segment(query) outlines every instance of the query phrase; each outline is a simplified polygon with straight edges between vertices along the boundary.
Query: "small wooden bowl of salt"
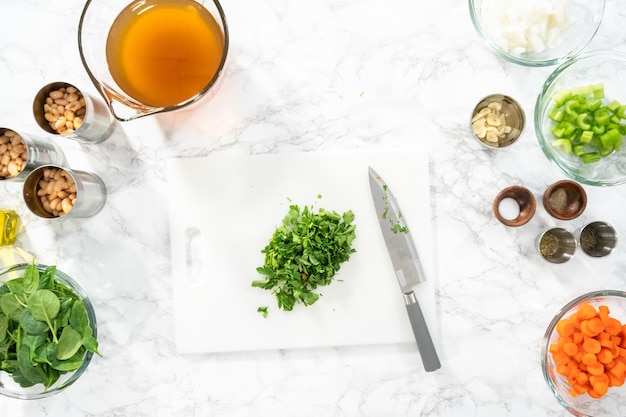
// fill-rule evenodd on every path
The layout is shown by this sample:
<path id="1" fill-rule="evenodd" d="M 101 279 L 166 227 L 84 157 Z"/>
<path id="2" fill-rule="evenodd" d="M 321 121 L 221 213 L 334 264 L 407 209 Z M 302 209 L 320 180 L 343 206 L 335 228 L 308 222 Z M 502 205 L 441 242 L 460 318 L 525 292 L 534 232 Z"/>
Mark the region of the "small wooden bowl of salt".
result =
<path id="1" fill-rule="evenodd" d="M 493 211 L 497 219 L 503 224 L 512 227 L 518 227 L 528 223 L 535 213 L 536 209 L 536 200 L 532 192 L 523 186 L 514 185 L 501 190 L 495 198 L 493 204 Z"/>
<path id="2" fill-rule="evenodd" d="M 557 219 L 564 220 L 571 220 L 580 216 L 585 210 L 587 203 L 587 196 L 583 187 L 577 182 L 569 180 L 560 180 L 550 185 L 543 194 L 543 205 L 548 214 Z"/>

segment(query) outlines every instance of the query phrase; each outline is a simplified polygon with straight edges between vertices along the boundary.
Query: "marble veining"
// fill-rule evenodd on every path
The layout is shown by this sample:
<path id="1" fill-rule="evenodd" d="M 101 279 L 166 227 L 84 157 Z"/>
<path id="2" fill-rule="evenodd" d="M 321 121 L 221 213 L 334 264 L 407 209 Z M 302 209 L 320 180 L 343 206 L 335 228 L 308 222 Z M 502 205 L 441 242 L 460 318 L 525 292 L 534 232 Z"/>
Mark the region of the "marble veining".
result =
<path id="1" fill-rule="evenodd" d="M 572 222 L 550 219 L 539 203 L 547 185 L 564 177 L 544 157 L 535 139 L 532 115 L 540 85 L 554 68 L 527 68 L 501 61 L 482 44 L 472 26 L 466 1 L 353 0 L 305 2 L 278 0 L 240 0 L 223 2 L 231 33 L 231 49 L 223 82 L 216 96 L 188 110 L 118 124 L 112 137 L 95 147 L 62 140 L 61 144 L 72 167 L 94 171 L 103 177 L 109 193 L 106 207 L 94 218 L 59 222 L 42 221 L 29 213 L 22 201 L 20 183 L 1 182 L 2 206 L 18 210 L 25 227 L 16 244 L 44 263 L 56 264 L 79 281 L 93 301 L 98 318 L 99 339 L 104 358 L 94 358 L 86 374 L 65 392 L 45 400 L 21 401 L 0 397 L 0 417 L 310 416 L 416 416 L 439 417 L 568 416 L 551 395 L 541 376 L 540 353 L 544 329 L 557 310 L 574 296 L 599 288 L 624 288 L 626 253 L 620 246 L 613 255 L 597 261 L 578 254 L 569 264 L 557 266 L 542 262 L 534 246 L 535 237 L 548 226 L 563 225 L 572 230 L 593 219 L 609 220 L 623 236 L 626 231 L 619 207 L 626 205 L 624 187 L 586 189 L 590 200 L 585 214 Z M 418 147 L 429 154 L 433 235 L 436 260 L 436 340 L 443 366 L 439 372 L 424 373 L 415 344 L 190 355 L 178 355 L 174 342 L 168 203 L 166 164 L 168 158 L 205 156 L 218 151 L 254 154 Z M 32 97 L 43 84 L 60 80 L 73 82 L 96 95 L 77 54 L 76 32 L 83 1 L 43 2 L 24 0 L 1 5 L 0 52 L 0 126 L 40 133 L 31 113 Z M 495 152 L 484 149 L 469 134 L 469 116 L 476 101 L 496 91 L 516 97 L 526 111 L 527 125 L 521 139 L 511 148 Z M 523 228 L 506 228 L 492 216 L 491 203 L 500 189 L 513 184 L 525 185 L 539 200 L 537 215 Z M 626 51 L 626 2 L 607 0 L 605 18 L 595 38 L 585 50 L 611 49 Z"/>

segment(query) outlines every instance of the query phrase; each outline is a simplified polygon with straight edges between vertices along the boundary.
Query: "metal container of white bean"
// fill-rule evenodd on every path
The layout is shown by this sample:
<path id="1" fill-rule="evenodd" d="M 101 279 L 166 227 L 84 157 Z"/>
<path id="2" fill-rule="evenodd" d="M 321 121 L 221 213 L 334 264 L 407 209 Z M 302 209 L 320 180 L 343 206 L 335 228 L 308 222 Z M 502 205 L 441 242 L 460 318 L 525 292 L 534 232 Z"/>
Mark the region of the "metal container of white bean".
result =
<path id="1" fill-rule="evenodd" d="M 64 154 L 60 147 L 51 140 L 40 138 L 30 134 L 14 130 L 8 128 L 0 127 L 0 181 L 8 180 L 15 181 L 24 181 L 27 176 L 35 169 L 39 166 L 46 164 L 64 164 L 66 159 Z"/>
<path id="2" fill-rule="evenodd" d="M 49 133 L 85 143 L 99 143 L 105 140 L 112 134 L 116 122 L 111 112 L 104 102 L 79 89 L 74 85 L 64 82 L 53 82 L 40 89 L 33 100 L 33 116 L 40 127 Z"/>
<path id="3" fill-rule="evenodd" d="M 24 182 L 23 193 L 24 200 L 29 210 L 36 215 L 43 218 L 53 219 L 73 217 L 77 218 L 90 217 L 98 213 L 104 206 L 107 196 L 107 191 L 104 183 L 100 177 L 90 172 L 72 169 L 57 165 L 44 165 L 31 172 Z"/>

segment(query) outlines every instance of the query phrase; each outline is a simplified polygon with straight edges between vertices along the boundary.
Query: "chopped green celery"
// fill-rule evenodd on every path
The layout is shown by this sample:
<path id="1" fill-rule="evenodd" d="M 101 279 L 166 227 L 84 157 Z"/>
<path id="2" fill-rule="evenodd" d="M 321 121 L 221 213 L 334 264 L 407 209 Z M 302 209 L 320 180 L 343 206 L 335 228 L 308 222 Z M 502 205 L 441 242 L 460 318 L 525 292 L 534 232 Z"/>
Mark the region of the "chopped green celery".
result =
<path id="1" fill-rule="evenodd" d="M 563 127 L 559 124 L 555 125 L 551 128 L 551 130 L 552 134 L 558 138 L 562 138 L 564 136 L 565 128 Z"/>
<path id="2" fill-rule="evenodd" d="M 590 112 L 592 112 L 596 110 L 602 106 L 602 100 L 600 99 L 595 98 L 591 98 L 587 101 L 587 105 L 586 110 Z"/>
<path id="3" fill-rule="evenodd" d="M 599 83 L 592 86 L 593 92 L 593 98 L 597 99 L 601 99 L 605 97 L 604 89 L 604 85 L 603 83 Z"/>
<path id="4" fill-rule="evenodd" d="M 561 109 L 557 107 L 554 107 L 550 112 L 548 116 L 550 119 L 558 122 L 563 121 L 565 114 L 565 112 Z"/>
<path id="5" fill-rule="evenodd" d="M 573 149 L 573 153 L 577 156 L 580 156 L 585 153 L 585 145 L 580 144 L 578 145 L 574 145 L 572 149 Z"/>
<path id="6" fill-rule="evenodd" d="M 609 144 L 613 144 L 617 142 L 622 136 L 622 135 L 619 130 L 620 129 L 615 128 L 608 131 L 599 137 L 601 141 L 604 145 Z"/>
<path id="7" fill-rule="evenodd" d="M 581 113 L 583 114 L 579 114 L 576 120 L 576 122 L 577 126 L 584 130 L 588 130 L 591 128 L 591 124 L 587 121 L 588 119 L 588 113 Z"/>
<path id="8" fill-rule="evenodd" d="M 567 101 L 564 106 L 565 112 L 570 115 L 574 116 L 578 116 L 578 113 L 581 106 L 578 100 L 574 98 Z"/>
<path id="9" fill-rule="evenodd" d="M 560 107 L 564 105 L 564 104 L 572 95 L 571 91 L 567 88 L 562 88 L 554 94 L 552 98 L 556 107 Z"/>
<path id="10" fill-rule="evenodd" d="M 599 161 L 601 158 L 600 154 L 596 152 L 589 152 L 587 153 L 581 154 L 580 156 L 584 163 L 591 163 Z"/>
<path id="11" fill-rule="evenodd" d="M 571 153 L 572 151 L 572 142 L 567 139 L 557 139 L 552 142 L 552 145 L 556 147 L 560 147 L 563 152 L 566 153 Z"/>
<path id="12" fill-rule="evenodd" d="M 607 126 L 606 124 L 606 129 L 607 133 L 608 131 L 616 129 L 619 130 L 620 126 L 621 126 L 620 124 L 611 122 Z"/>
<path id="13" fill-rule="evenodd" d="M 571 91 L 573 96 L 585 96 L 592 95 L 594 94 L 594 90 L 592 85 L 588 85 L 584 86 L 580 86 L 572 88 Z"/>
<path id="14" fill-rule="evenodd" d="M 593 125 L 592 128 L 594 134 L 598 135 L 603 133 L 606 131 L 606 127 L 603 125 Z"/>
<path id="15" fill-rule="evenodd" d="M 563 121 L 556 125 L 552 129 L 552 133 L 559 138 L 564 138 L 569 139 L 573 136 L 576 131 L 576 126 L 572 123 L 567 121 Z"/>
<path id="16" fill-rule="evenodd" d="M 556 137 L 552 145 L 559 148 L 566 153 L 573 153 L 582 159 L 585 164 L 595 162 L 615 151 L 620 150 L 626 137 L 626 123 L 622 125 L 622 121 L 626 119 L 626 106 L 615 100 L 610 101 L 606 100 L 603 82 L 591 85 L 560 89 L 552 98 L 554 105 L 547 117 L 554 121 L 550 131 Z"/>
<path id="17" fill-rule="evenodd" d="M 611 154 L 614 150 L 614 146 L 612 144 L 606 147 L 600 147 L 599 151 L 597 152 L 599 153 L 601 157 L 605 157 Z"/>
<path id="18" fill-rule="evenodd" d="M 606 108 L 602 107 L 594 112 L 594 119 L 597 125 L 608 125 L 610 121 L 610 114 L 608 110 Z"/>
<path id="19" fill-rule="evenodd" d="M 593 138 L 594 132 L 589 130 L 586 130 L 582 132 L 580 139 L 580 143 L 585 144 L 589 144 Z"/>
<path id="20" fill-rule="evenodd" d="M 619 101 L 615 100 L 614 100 L 609 103 L 608 103 L 606 107 L 613 113 L 614 113 L 620 108 L 621 104 Z"/>

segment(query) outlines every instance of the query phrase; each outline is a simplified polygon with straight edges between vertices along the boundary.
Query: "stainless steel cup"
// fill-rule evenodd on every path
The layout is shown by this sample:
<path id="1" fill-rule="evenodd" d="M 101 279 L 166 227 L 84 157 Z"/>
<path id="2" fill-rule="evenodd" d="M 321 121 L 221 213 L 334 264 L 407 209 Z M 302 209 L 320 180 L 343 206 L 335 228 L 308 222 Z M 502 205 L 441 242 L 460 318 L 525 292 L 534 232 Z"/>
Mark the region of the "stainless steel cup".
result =
<path id="1" fill-rule="evenodd" d="M 57 218 L 79 218 L 90 217 L 98 213 L 103 207 L 106 201 L 107 196 L 107 192 L 105 184 L 99 176 L 90 172 L 72 169 L 56 165 L 45 165 L 36 169 L 26 178 L 23 189 L 23 198 L 29 210 L 39 217 L 52 219 Z M 48 191 L 42 189 L 42 181 L 46 181 L 46 169 L 61 170 L 65 171 L 73 181 L 75 185 L 75 200 L 73 200 L 73 205 L 69 211 L 55 214 L 46 207 L 44 202 L 46 197 L 50 200 Z M 54 187 L 50 187 L 51 192 L 56 192 Z M 60 210 L 53 210 L 57 212 Z"/>
<path id="2" fill-rule="evenodd" d="M 601 221 L 594 221 L 584 226 L 576 231 L 576 237 L 583 252 L 592 257 L 603 257 L 609 255 L 616 246 L 618 240 L 617 233 L 613 227 L 608 223 Z"/>
<path id="3" fill-rule="evenodd" d="M 90 95 L 83 90 L 71 84 L 64 82 L 53 82 L 41 88 L 36 95 L 33 102 L 33 115 L 38 125 L 47 132 L 55 135 L 85 143 L 99 143 L 107 139 L 114 130 L 116 121 L 104 102 Z M 64 111 L 69 111 L 73 112 L 72 107 L 67 110 L 67 105 L 72 106 L 64 98 L 54 99 L 50 97 L 50 93 L 58 91 L 63 88 L 66 89 L 72 87 L 77 90 L 84 100 L 84 115 L 80 115 L 82 123 L 79 127 L 65 133 L 61 133 L 52 126 L 51 123 L 55 124 L 61 117 L 67 122 L 68 117 Z M 53 106 L 63 105 L 63 110 L 57 114 L 50 110 L 46 111 L 46 105 Z M 73 113 L 71 117 L 72 121 L 76 117 Z M 61 100 L 57 103 L 54 101 Z"/>
<path id="4" fill-rule="evenodd" d="M 0 170 L 11 163 L 4 164 L 4 162 L 10 161 L 14 162 L 11 170 L 17 173 L 15 161 L 19 158 L 20 162 L 18 175 L 0 175 L 0 181 L 6 180 L 11 181 L 22 182 L 33 170 L 42 165 L 47 164 L 64 164 L 66 160 L 63 152 L 60 147 L 51 140 L 40 138 L 27 133 L 7 128 L 0 127 Z M 19 157 L 14 147 L 9 148 L 5 142 L 14 140 L 21 139 L 24 149 L 19 148 Z M 19 140 L 14 143 L 20 143 Z"/>
<path id="5" fill-rule="evenodd" d="M 536 244 L 537 249 L 543 258 L 552 263 L 560 264 L 566 262 L 572 258 L 576 249 L 576 241 L 574 235 L 566 229 L 558 227 L 555 227 L 547 230 L 537 237 Z"/>

